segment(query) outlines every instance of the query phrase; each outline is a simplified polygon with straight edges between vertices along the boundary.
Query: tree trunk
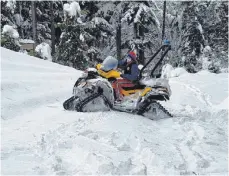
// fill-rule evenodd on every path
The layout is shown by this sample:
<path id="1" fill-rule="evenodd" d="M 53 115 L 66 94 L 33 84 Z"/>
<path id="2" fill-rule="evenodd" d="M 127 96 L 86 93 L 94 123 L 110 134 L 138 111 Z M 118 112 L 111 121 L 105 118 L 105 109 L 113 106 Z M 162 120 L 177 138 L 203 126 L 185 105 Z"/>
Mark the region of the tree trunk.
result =
<path id="1" fill-rule="evenodd" d="M 116 30 L 116 41 L 117 55 L 117 59 L 121 59 L 121 15 L 120 13 L 118 20 L 118 24 Z"/>
<path id="2" fill-rule="evenodd" d="M 37 39 L 36 28 L 37 27 L 36 24 L 36 3 L 35 5 L 36 2 L 35 1 L 31 1 L 32 5 L 31 7 L 32 15 L 32 22 L 33 36 L 34 43 L 33 47 L 34 53 L 35 51 L 35 47 Z"/>
<path id="3" fill-rule="evenodd" d="M 51 8 L 50 6 L 51 18 L 51 49 L 52 47 L 51 55 L 53 56 L 55 52 L 55 33 L 54 18 L 53 3 L 53 2 L 52 0 L 50 4 Z"/>
<path id="4" fill-rule="evenodd" d="M 139 63 L 144 65 L 145 61 L 144 52 L 143 39 L 144 41 L 144 28 L 140 23 L 139 28 L 139 37 L 141 38 L 142 42 L 141 46 L 140 44 L 139 55 Z"/>

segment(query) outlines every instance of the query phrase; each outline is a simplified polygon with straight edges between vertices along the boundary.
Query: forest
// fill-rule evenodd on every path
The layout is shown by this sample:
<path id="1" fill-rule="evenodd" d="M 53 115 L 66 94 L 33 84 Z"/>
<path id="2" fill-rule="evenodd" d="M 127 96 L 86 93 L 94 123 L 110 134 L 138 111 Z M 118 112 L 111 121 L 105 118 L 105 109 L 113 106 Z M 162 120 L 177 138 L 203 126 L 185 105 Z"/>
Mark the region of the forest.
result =
<path id="1" fill-rule="evenodd" d="M 208 70 L 214 73 L 227 72 L 228 62 L 228 1 L 166 1 L 166 7 L 164 1 L 155 1 L 151 0 L 143 1 L 32 1 L 19 1 L 12 0 L 8 1 L 1 1 L 1 46 L 15 51 L 24 52 L 45 59 L 49 59 L 55 62 L 82 70 L 86 68 L 91 67 L 100 62 L 110 55 L 120 59 L 124 57 L 128 51 L 136 50 L 139 63 L 145 64 L 162 44 L 163 40 L 166 39 L 170 41 L 172 48 L 163 62 L 170 64 L 174 67 L 184 67 L 189 73 L 195 73 L 201 70 Z M 35 52 L 23 51 L 20 46 L 20 41 L 27 39 L 34 40 L 36 47 Z M 36 21 L 35 26 L 36 35 L 34 35 L 34 28 L 32 24 L 32 14 L 35 14 Z M 50 52 L 49 57 L 44 54 L 43 51 Z"/>

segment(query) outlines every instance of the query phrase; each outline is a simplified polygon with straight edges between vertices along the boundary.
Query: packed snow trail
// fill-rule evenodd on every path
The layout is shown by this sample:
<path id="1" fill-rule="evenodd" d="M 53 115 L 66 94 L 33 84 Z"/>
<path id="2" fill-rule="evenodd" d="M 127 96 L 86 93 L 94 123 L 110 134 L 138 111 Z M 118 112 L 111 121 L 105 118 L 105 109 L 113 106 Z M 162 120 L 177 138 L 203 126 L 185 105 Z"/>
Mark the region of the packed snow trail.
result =
<path id="1" fill-rule="evenodd" d="M 71 96 L 72 88 L 80 72 L 72 68 L 66 67 L 5 49 L 1 47 L 1 103 L 2 133 L 1 148 L 2 174 L 21 175 L 28 174 L 32 175 L 41 174 L 122 174 L 148 174 L 152 175 L 159 174 L 193 175 L 200 174 L 227 174 L 228 161 L 227 157 L 228 147 L 227 143 L 228 137 L 227 133 L 228 113 L 228 74 L 213 74 L 205 71 L 195 74 L 184 74 L 179 77 L 170 79 L 172 93 L 171 100 L 162 104 L 176 117 L 169 119 L 163 119 L 156 122 L 137 115 L 111 111 L 107 112 L 83 113 L 65 111 L 62 106 L 63 101 Z"/>

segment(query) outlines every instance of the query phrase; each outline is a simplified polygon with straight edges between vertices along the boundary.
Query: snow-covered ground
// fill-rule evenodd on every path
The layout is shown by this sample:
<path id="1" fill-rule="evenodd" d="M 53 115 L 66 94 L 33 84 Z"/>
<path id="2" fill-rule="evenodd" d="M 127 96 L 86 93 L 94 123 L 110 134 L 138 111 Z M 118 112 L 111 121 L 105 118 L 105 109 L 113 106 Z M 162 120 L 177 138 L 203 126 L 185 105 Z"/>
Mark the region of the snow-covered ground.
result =
<path id="1" fill-rule="evenodd" d="M 82 113 L 65 111 L 62 107 L 63 101 L 71 96 L 72 87 L 80 72 L 72 68 L 66 67 L 20 53 L 1 48 L 1 157 L 1 164 L 2 174 L 28 174 L 32 175 L 37 174 L 142 174 L 148 174 L 152 175 L 159 174 L 187 174 L 191 175 L 202 174 L 228 174 L 228 133 L 228 74 L 213 74 L 205 71 L 195 74 L 184 74 L 169 80 L 172 92 L 171 100 L 162 104 L 174 115 L 174 118 L 154 121 L 135 115 L 112 111 L 108 112 Z"/>

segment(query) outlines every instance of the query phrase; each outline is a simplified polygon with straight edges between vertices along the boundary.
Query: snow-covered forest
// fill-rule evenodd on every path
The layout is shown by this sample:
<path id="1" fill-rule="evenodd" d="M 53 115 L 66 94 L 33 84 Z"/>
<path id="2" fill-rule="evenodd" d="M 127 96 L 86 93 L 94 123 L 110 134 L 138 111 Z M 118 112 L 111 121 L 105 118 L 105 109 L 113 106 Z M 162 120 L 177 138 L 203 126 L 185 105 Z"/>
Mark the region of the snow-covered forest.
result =
<path id="1" fill-rule="evenodd" d="M 131 49 L 136 49 L 140 63 L 144 64 L 160 46 L 162 42 L 163 10 L 163 1 L 153 1 L 149 0 L 147 1 L 77 1 L 34 1 L 34 8 L 36 19 L 36 31 L 35 42 L 38 47 L 33 55 L 79 69 L 83 69 L 89 66 L 93 66 L 110 54 L 120 59 Z M 172 48 L 167 57 L 165 63 L 169 63 L 173 66 L 185 67 L 188 72 L 194 73 L 203 69 L 216 73 L 227 71 L 228 63 L 228 1 L 182 1 L 178 2 L 168 1 L 166 4 L 164 39 L 170 40 Z M 11 0 L 9 1 L 1 1 L 1 45 L 9 49 L 16 51 L 20 51 L 20 39 L 33 39 L 32 12 L 33 10 L 32 1 L 19 1 Z M 53 51 L 51 55 L 51 47 Z"/>

